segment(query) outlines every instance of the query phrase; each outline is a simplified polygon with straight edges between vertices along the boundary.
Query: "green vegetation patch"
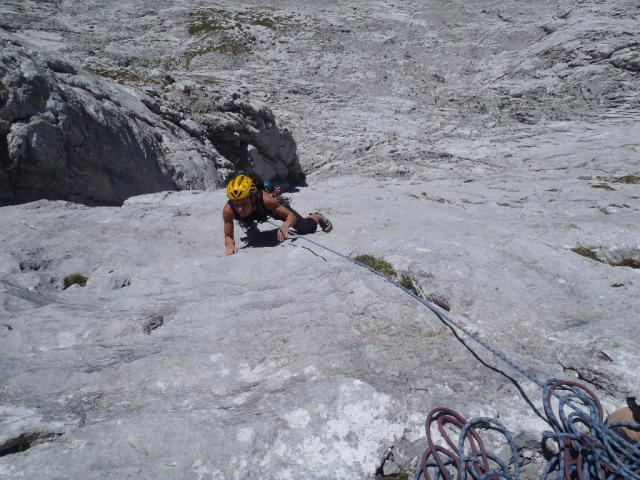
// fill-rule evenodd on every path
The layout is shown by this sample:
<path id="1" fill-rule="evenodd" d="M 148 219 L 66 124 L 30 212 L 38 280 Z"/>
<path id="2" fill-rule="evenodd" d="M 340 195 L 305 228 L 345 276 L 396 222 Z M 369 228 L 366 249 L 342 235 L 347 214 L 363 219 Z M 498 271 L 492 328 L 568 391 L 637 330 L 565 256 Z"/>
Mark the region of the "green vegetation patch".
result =
<path id="1" fill-rule="evenodd" d="M 609 185 L 604 183 L 599 183 L 601 184 L 595 184 L 591 185 L 592 188 L 601 189 L 612 191 L 616 190 L 610 186 Z"/>
<path id="2" fill-rule="evenodd" d="M 384 260 L 380 259 L 368 254 L 362 254 L 364 255 L 359 255 L 354 258 L 357 261 L 366 265 L 380 273 L 388 277 L 396 277 L 396 272 L 393 266 L 388 262 Z"/>
<path id="3" fill-rule="evenodd" d="M 239 56 L 251 51 L 251 43 L 256 42 L 256 38 L 251 31 L 255 27 L 261 27 L 276 31 L 278 23 L 289 21 L 289 17 L 279 17 L 266 14 L 263 10 L 255 11 L 234 12 L 221 9 L 204 9 L 192 13 L 191 18 L 187 26 L 188 33 L 196 39 L 197 45 L 192 46 L 184 55 L 188 66 L 196 58 L 209 54 L 218 53 L 233 56 Z"/>
<path id="4" fill-rule="evenodd" d="M 262 18 L 253 19 L 253 24 L 255 25 L 264 27 L 273 30 L 275 30 L 275 24 L 274 20 L 266 17 L 262 17 Z"/>
<path id="5" fill-rule="evenodd" d="M 158 81 L 149 77 L 137 73 L 126 69 L 111 69 L 95 66 L 88 66 L 84 68 L 93 74 L 113 80 L 120 84 L 128 82 L 139 84 L 147 84 L 158 83 Z"/>
<path id="6" fill-rule="evenodd" d="M 5 83 L 0 82 L 0 91 L 8 90 L 7 89 L 7 87 L 3 84 Z"/>
<path id="7" fill-rule="evenodd" d="M 225 25 L 221 22 L 217 20 L 209 18 L 202 14 L 195 23 L 189 25 L 188 30 L 189 35 L 200 35 L 202 34 L 220 32 L 234 27 Z"/>
<path id="8" fill-rule="evenodd" d="M 394 267 L 388 262 L 368 254 L 355 256 L 354 260 L 363 264 L 393 280 L 397 280 L 400 285 L 420 297 L 420 294 L 413 280 L 408 275 L 402 274 L 399 277 Z"/>
<path id="9" fill-rule="evenodd" d="M 81 287 L 85 287 L 88 279 L 87 277 L 79 273 L 74 273 L 69 275 L 64 278 L 64 289 L 68 288 L 72 285 L 77 284 L 81 286 Z"/>
<path id="10" fill-rule="evenodd" d="M 603 262 L 598 257 L 594 251 L 586 247 L 581 246 L 577 246 L 572 248 L 571 247 L 571 251 L 580 255 L 591 259 L 599 262 Z"/>
<path id="11" fill-rule="evenodd" d="M 616 183 L 633 184 L 640 184 L 640 176 L 633 174 L 622 176 L 611 179 L 611 181 Z"/>
<path id="12" fill-rule="evenodd" d="M 188 33 L 193 36 L 224 32 L 225 31 L 236 29 L 242 30 L 245 25 L 251 25 L 264 27 L 272 30 L 276 30 L 277 22 L 283 22 L 287 18 L 279 17 L 270 17 L 263 14 L 247 12 L 232 14 L 227 11 L 220 9 L 207 12 L 201 12 L 194 14 L 196 18 L 188 27 Z"/>

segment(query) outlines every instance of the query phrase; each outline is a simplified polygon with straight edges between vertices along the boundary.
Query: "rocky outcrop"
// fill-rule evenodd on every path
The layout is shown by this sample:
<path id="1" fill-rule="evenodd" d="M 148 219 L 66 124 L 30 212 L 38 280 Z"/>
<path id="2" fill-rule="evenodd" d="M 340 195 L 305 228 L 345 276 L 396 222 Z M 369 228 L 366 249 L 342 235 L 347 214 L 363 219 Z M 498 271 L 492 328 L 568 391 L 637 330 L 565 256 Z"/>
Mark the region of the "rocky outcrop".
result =
<path id="1" fill-rule="evenodd" d="M 251 169 L 263 178 L 277 182 L 285 187 L 304 184 L 305 176 L 298 159 L 296 144 L 289 129 L 278 127 L 273 113 L 265 103 L 254 100 L 249 101 L 246 94 L 235 93 L 225 100 L 219 100 L 219 92 L 192 82 L 178 82 L 165 87 L 163 94 L 164 101 L 171 101 L 173 110 L 180 108 L 189 118 L 172 120 L 196 137 L 211 142 L 219 152 L 239 169 Z"/>
<path id="2" fill-rule="evenodd" d="M 263 105 L 256 105 L 238 95 L 223 102 L 208 101 L 217 91 L 194 84 L 175 84 L 169 78 L 163 91 L 125 86 L 83 70 L 71 63 L 50 53 L 35 52 L 7 33 L 2 33 L 0 60 L 0 204 L 11 204 L 43 199 L 61 199 L 90 204 L 120 204 L 129 196 L 166 190 L 218 188 L 232 170 L 251 168 L 264 177 L 287 185 L 303 182 L 304 177 L 296 155 L 296 146 L 290 133 L 277 127 L 272 113 Z"/>

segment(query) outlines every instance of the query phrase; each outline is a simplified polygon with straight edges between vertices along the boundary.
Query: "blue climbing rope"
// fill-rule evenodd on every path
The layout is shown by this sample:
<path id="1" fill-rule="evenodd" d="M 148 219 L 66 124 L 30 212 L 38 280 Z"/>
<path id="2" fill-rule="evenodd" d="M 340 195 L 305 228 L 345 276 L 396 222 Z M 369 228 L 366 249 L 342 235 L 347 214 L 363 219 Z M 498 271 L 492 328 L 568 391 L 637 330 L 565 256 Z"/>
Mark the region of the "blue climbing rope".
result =
<path id="1" fill-rule="evenodd" d="M 301 239 L 365 269 L 398 288 L 433 312 L 444 323 L 460 331 L 542 389 L 546 420 L 553 430 L 543 432 L 542 447 L 548 459 L 539 480 L 589 480 L 593 479 L 614 480 L 640 480 L 640 446 L 629 441 L 620 431 L 621 426 L 638 432 L 640 425 L 625 423 L 605 424 L 604 411 L 597 397 L 587 388 L 575 382 L 552 379 L 542 383 L 532 372 L 486 341 L 479 335 L 446 314 L 444 310 L 367 265 L 332 248 L 290 231 L 292 240 Z M 483 480 L 503 478 L 509 480 L 520 480 L 520 462 L 515 441 L 504 425 L 494 419 L 482 417 L 473 418 L 467 421 L 457 413 L 449 409 L 437 408 L 428 414 L 425 426 L 428 444 L 415 478 L 429 480 L 445 480 L 462 479 Z M 509 463 L 486 451 L 478 432 L 478 428 L 493 429 L 506 438 L 511 452 L 511 459 Z M 435 421 L 438 425 L 441 436 L 448 445 L 448 449 L 433 442 L 430 428 Z M 457 444 L 450 439 L 444 428 L 443 424 L 451 424 L 460 429 Z M 553 409 L 552 398 L 559 404 Z"/>
<path id="2" fill-rule="evenodd" d="M 532 372 L 512 359 L 502 351 L 496 348 L 486 341 L 476 332 L 470 330 L 459 322 L 450 317 L 444 310 L 408 289 L 403 286 L 398 282 L 377 271 L 364 263 L 313 240 L 297 234 L 290 235 L 294 239 L 301 239 L 326 250 L 346 260 L 363 268 L 380 277 L 385 281 L 400 289 L 405 293 L 419 302 L 431 311 L 447 325 L 454 327 L 463 333 L 525 377 L 542 388 L 544 383 L 537 378 Z"/>
<path id="3" fill-rule="evenodd" d="M 543 390 L 543 401 L 545 414 L 553 431 L 543 432 L 542 449 L 551 456 L 540 477 L 541 480 L 552 478 L 640 479 L 640 447 L 626 439 L 620 432 L 620 427 L 638 430 L 639 426 L 626 423 L 604 423 L 604 411 L 595 394 L 579 383 L 564 380 L 550 379 L 545 384 Z M 554 409 L 551 402 L 553 397 L 557 400 L 558 404 Z"/>

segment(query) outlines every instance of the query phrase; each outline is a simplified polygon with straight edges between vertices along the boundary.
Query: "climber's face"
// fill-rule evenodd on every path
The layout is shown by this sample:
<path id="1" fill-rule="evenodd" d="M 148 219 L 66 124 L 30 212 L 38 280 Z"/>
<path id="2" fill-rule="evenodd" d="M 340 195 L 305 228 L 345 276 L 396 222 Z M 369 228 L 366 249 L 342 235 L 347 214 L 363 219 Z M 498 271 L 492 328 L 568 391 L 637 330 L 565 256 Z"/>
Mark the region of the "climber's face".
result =
<path id="1" fill-rule="evenodd" d="M 251 198 L 245 198 L 247 199 L 237 200 L 233 201 L 233 205 L 239 216 L 243 218 L 249 217 L 253 212 L 253 204 Z"/>

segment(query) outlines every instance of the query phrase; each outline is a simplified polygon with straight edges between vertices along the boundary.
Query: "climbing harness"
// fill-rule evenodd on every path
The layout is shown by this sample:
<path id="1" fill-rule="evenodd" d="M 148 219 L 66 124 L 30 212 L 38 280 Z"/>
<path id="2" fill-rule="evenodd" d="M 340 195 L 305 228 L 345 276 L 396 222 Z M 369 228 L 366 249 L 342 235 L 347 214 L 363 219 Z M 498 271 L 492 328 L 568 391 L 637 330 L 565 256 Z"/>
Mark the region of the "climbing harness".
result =
<path id="1" fill-rule="evenodd" d="M 461 332 L 542 389 L 545 420 L 553 430 L 542 432 L 542 445 L 547 461 L 539 480 L 589 480 L 593 479 L 618 480 L 627 479 L 640 480 L 640 445 L 632 443 L 619 434 L 617 429 L 624 427 L 636 431 L 640 430 L 640 424 L 620 423 L 605 424 L 603 409 L 598 399 L 590 390 L 576 382 L 554 379 L 541 382 L 533 373 L 456 320 L 447 315 L 446 311 L 365 264 L 328 246 L 290 231 L 290 238 L 294 240 L 301 239 L 370 271 L 403 291 L 434 313 L 443 323 Z M 479 417 L 466 420 L 459 414 L 447 408 L 436 408 L 429 413 L 425 424 L 427 446 L 415 475 L 415 480 L 451 480 L 455 479 L 494 480 L 501 478 L 509 480 L 520 480 L 520 460 L 515 442 L 511 434 L 503 424 L 493 418 Z M 506 439 L 512 459 L 508 462 L 486 450 L 480 434 L 480 430 L 491 430 L 501 435 Z M 448 448 L 435 443 L 431 432 L 434 423 Z M 450 426 L 459 431 L 458 442 L 454 442 L 446 431 Z M 554 409 L 553 399 L 557 404 Z"/>

